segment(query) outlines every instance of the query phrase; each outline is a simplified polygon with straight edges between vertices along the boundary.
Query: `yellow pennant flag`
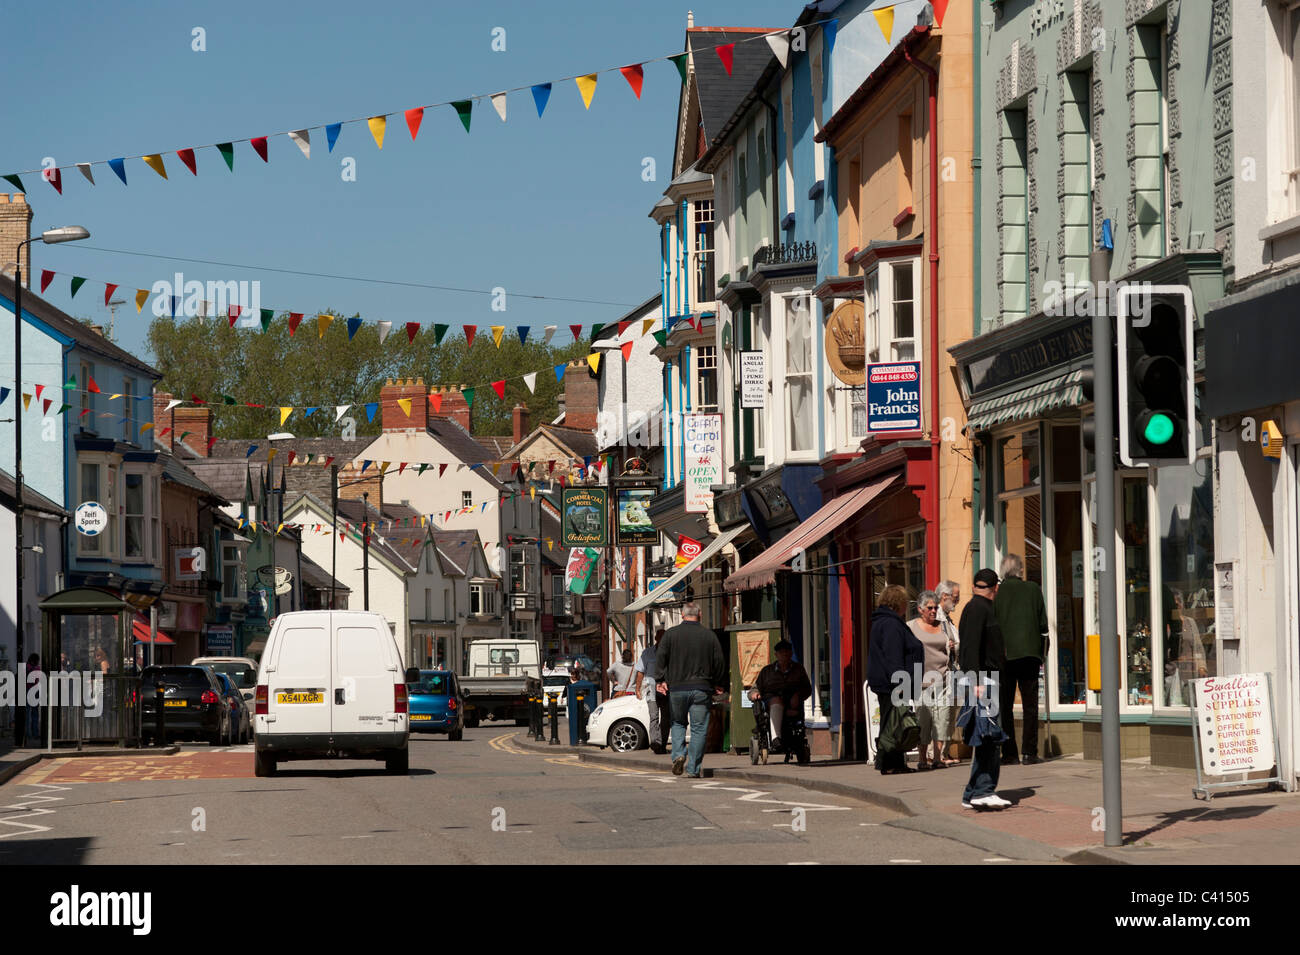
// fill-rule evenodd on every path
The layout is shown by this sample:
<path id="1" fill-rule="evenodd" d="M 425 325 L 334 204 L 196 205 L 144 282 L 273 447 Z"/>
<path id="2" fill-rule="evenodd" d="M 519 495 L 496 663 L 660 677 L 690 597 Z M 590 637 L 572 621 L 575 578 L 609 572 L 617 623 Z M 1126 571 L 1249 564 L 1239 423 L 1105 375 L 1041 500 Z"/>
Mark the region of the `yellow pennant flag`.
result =
<path id="1" fill-rule="evenodd" d="M 535 501 L 536 493 L 536 487 L 531 485 L 530 490 L 530 496 L 531 500 Z"/>
<path id="2" fill-rule="evenodd" d="M 649 332 L 657 319 L 644 319 L 642 323 L 642 337 Z"/>
<path id="3" fill-rule="evenodd" d="M 140 430 L 140 434 L 143 435 L 145 431 L 147 431 L 154 428 L 154 423 L 150 422 L 145 424 L 141 426 Z"/>
<path id="4" fill-rule="evenodd" d="M 493 325 L 491 329 L 495 346 L 499 349 L 501 344 L 502 339 L 505 328 L 503 325 L 499 326 Z"/>
<path id="5" fill-rule="evenodd" d="M 323 339 L 326 330 L 334 319 L 334 315 L 324 314 L 318 314 L 317 317 L 319 333 L 319 337 Z"/>
<path id="6" fill-rule="evenodd" d="M 893 22 L 894 22 L 894 8 L 891 4 L 891 6 L 871 11 L 875 17 L 887 42 L 891 42 Z"/>
<path id="7" fill-rule="evenodd" d="M 594 352 L 587 355 L 587 361 L 593 372 L 598 374 L 599 365 L 601 356 L 600 353 Z"/>
<path id="8" fill-rule="evenodd" d="M 110 396 L 110 400 L 115 400 L 123 396 L 120 394 L 113 394 L 111 395 Z"/>
<path id="9" fill-rule="evenodd" d="M 271 448 L 268 453 L 268 460 L 268 466 L 273 459 L 277 452 L 277 449 Z M 283 424 L 283 418 L 282 421 Z"/>
<path id="10" fill-rule="evenodd" d="M 381 463 L 381 475 L 385 473 L 390 466 L 391 462 L 385 461 Z"/>
<path id="11" fill-rule="evenodd" d="M 280 425 L 283 427 L 287 419 L 292 413 L 294 409 L 291 405 L 288 407 L 280 407 Z"/>
<path id="12" fill-rule="evenodd" d="M 382 150 L 384 137 L 386 128 L 386 116 L 380 115 L 368 118 L 368 126 L 378 148 Z"/>
<path id="13" fill-rule="evenodd" d="M 160 154 L 147 155 L 142 157 L 144 162 L 159 175 L 166 180 L 167 176 L 163 160 Z"/>
<path id="14" fill-rule="evenodd" d="M 283 522 L 279 523 L 275 532 L 277 536 L 279 535 L 285 525 Z"/>
<path id="15" fill-rule="evenodd" d="M 24 410 L 29 410 L 30 406 L 30 403 L 32 399 L 32 395 L 27 393 L 23 393 L 22 398 L 23 398 Z"/>
<path id="16" fill-rule="evenodd" d="M 135 302 L 137 306 L 137 313 L 140 313 L 144 304 L 148 298 L 149 294 L 148 290 L 138 289 L 135 299 Z"/>
<path id="17" fill-rule="evenodd" d="M 546 538 L 546 542 L 548 550 L 550 549 L 554 549 L 554 540 L 550 538 Z"/>
<path id="18" fill-rule="evenodd" d="M 589 109 L 590 105 L 597 83 L 597 74 L 592 74 L 574 77 L 582 96 L 585 108 Z"/>
<path id="19" fill-rule="evenodd" d="M 408 398 L 398 398 L 397 403 L 407 417 L 409 417 L 411 409 L 412 399 Z"/>

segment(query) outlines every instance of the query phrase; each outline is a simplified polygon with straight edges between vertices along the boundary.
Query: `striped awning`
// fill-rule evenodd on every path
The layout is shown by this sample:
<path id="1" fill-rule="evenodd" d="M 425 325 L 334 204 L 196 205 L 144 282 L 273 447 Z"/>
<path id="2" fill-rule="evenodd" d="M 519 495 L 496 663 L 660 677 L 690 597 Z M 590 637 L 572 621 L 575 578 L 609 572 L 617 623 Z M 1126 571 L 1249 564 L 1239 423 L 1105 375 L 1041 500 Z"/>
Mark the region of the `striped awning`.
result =
<path id="1" fill-rule="evenodd" d="M 1052 409 L 1079 405 L 1083 400 L 1082 381 L 1085 369 L 1077 369 L 1066 374 L 1053 378 L 1030 387 L 999 396 L 973 402 L 969 410 L 966 430 L 970 432 L 983 431 L 1001 423 L 1034 418 Z"/>

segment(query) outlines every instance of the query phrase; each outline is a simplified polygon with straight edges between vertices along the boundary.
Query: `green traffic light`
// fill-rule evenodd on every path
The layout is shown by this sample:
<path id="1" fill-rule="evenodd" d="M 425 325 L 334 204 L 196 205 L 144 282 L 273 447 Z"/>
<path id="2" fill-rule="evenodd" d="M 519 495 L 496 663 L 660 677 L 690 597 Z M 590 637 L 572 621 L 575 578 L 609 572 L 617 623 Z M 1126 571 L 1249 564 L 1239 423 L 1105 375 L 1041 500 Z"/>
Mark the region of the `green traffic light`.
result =
<path id="1" fill-rule="evenodd" d="M 1164 445 L 1174 438 L 1175 429 L 1173 421 L 1168 415 L 1161 413 L 1154 413 L 1144 426 L 1143 437 L 1146 443 L 1150 445 Z"/>

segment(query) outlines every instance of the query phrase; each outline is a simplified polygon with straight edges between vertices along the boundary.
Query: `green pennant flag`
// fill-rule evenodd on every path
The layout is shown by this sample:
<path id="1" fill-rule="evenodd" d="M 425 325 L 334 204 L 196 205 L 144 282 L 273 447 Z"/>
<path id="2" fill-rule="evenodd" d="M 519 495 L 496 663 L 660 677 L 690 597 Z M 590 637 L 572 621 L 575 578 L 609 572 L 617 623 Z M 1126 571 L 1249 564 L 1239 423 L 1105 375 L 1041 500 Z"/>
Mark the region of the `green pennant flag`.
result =
<path id="1" fill-rule="evenodd" d="M 62 414 L 71 409 L 71 405 L 64 403 L 57 413 Z"/>
<path id="2" fill-rule="evenodd" d="M 236 405 L 237 403 L 234 397 L 227 395 L 222 395 L 223 403 L 226 405 Z"/>
<path id="3" fill-rule="evenodd" d="M 440 345 L 445 335 L 449 329 L 449 325 L 445 324 L 434 324 L 435 338 L 435 345 Z"/>
<path id="4" fill-rule="evenodd" d="M 267 331 L 272 320 L 273 316 L 273 309 L 260 309 L 260 319 L 263 332 Z"/>
<path id="5" fill-rule="evenodd" d="M 17 174 L 12 174 L 10 175 L 4 175 L 3 178 L 12 184 L 21 192 L 25 194 L 28 193 Z"/>
<path id="6" fill-rule="evenodd" d="M 225 161 L 229 169 L 233 172 L 233 143 L 218 143 L 217 147 L 222 157 Z"/>
<path id="7" fill-rule="evenodd" d="M 73 276 L 70 283 L 71 293 L 71 297 L 75 298 L 75 296 L 86 280 L 83 277 Z"/>
<path id="8" fill-rule="evenodd" d="M 604 325 L 603 323 L 593 323 L 591 335 L 592 342 L 594 342 Z"/>
<path id="9" fill-rule="evenodd" d="M 76 375 L 71 375 L 67 383 L 62 386 L 66 390 L 75 390 L 77 387 Z"/>
<path id="10" fill-rule="evenodd" d="M 468 134 L 470 130 L 472 105 L 472 100 L 453 101 L 451 104 L 455 109 Z"/>
<path id="11" fill-rule="evenodd" d="M 428 468 L 428 464 L 421 464 L 417 472 L 417 475 L 425 473 L 423 472 Z"/>
<path id="12" fill-rule="evenodd" d="M 653 336 L 660 347 L 666 346 L 667 332 L 661 329 L 653 332 Z"/>
<path id="13" fill-rule="evenodd" d="M 463 393 L 468 407 L 472 408 L 475 390 L 474 388 L 464 388 Z"/>
<path id="14" fill-rule="evenodd" d="M 677 68 L 680 75 L 682 83 L 685 84 L 687 79 L 686 66 L 687 53 L 682 53 L 669 58 Z"/>

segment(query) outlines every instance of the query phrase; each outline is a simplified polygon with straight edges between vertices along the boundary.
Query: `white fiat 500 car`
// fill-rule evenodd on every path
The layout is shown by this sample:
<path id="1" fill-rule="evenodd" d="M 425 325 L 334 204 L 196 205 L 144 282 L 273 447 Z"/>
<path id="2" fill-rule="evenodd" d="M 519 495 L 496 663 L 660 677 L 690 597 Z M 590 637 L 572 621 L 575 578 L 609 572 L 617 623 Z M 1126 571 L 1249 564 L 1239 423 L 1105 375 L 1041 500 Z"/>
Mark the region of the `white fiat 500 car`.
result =
<path id="1" fill-rule="evenodd" d="M 607 746 L 617 752 L 626 752 L 649 747 L 649 714 L 646 702 L 638 697 L 629 695 L 608 700 L 598 705 L 589 718 L 587 728 L 590 743 L 603 747 Z"/>

